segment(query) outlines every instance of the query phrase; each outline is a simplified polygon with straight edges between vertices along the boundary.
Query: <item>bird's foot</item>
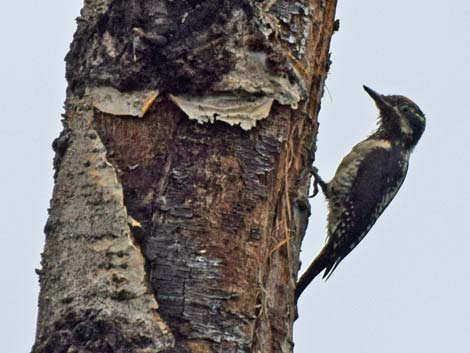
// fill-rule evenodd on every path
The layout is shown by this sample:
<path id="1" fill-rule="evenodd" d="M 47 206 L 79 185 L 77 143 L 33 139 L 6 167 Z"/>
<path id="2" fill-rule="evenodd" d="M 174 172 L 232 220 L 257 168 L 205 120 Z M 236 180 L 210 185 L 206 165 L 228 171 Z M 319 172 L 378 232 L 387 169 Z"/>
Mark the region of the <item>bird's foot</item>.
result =
<path id="1" fill-rule="evenodd" d="M 323 181 L 323 179 L 319 176 L 318 172 L 318 168 L 311 166 L 310 170 L 310 174 L 314 177 L 313 184 L 313 190 L 311 195 L 309 195 L 309 198 L 313 198 L 317 195 L 319 190 L 318 185 L 322 190 L 322 191 L 326 196 L 327 188 L 327 183 Z"/>

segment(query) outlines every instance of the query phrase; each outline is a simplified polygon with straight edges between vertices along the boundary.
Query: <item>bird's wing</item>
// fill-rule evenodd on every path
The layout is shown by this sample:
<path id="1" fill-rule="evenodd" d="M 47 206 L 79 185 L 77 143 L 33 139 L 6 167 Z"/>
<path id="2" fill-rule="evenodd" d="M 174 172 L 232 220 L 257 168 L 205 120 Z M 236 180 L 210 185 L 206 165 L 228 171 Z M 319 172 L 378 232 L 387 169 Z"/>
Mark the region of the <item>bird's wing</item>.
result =
<path id="1" fill-rule="evenodd" d="M 358 168 L 357 175 L 351 188 L 350 196 L 350 200 L 354 207 L 355 225 L 359 233 L 369 225 L 372 226 L 394 197 L 398 191 L 402 184 L 406 175 L 408 166 L 407 158 L 401 158 L 398 152 L 391 149 L 378 148 L 368 153 Z M 373 220 L 372 224 L 369 223 Z"/>
<path id="2" fill-rule="evenodd" d="M 345 203 L 346 207 L 339 216 L 340 221 L 334 228 L 329 236 L 329 241 L 335 255 L 335 261 L 330 263 L 323 276 L 328 277 L 341 261 L 365 236 L 394 197 L 401 186 L 406 175 L 408 164 L 406 159 L 399 158 L 398 153 L 392 149 L 382 148 L 377 148 L 368 152 L 359 165 L 356 175 L 350 190 L 345 197 Z"/>

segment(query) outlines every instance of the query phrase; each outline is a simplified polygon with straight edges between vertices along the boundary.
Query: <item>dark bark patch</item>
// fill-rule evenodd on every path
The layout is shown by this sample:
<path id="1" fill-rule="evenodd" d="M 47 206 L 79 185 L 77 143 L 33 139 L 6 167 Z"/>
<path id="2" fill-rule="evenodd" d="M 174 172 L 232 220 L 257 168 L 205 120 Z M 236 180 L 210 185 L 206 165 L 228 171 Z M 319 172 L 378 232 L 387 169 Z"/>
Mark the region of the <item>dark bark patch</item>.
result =
<path id="1" fill-rule="evenodd" d="M 141 0 L 117 0 L 112 2 L 108 9 L 95 23 L 84 20 L 78 22 L 78 27 L 70 50 L 66 57 L 67 68 L 66 72 L 69 88 L 77 92 L 83 92 L 84 86 L 97 85 L 112 86 L 122 91 L 153 88 L 174 93 L 202 93 L 235 65 L 234 59 L 226 47 L 226 42 L 232 34 L 225 26 L 235 8 L 245 12 L 247 18 L 251 17 L 251 9 L 247 1 L 235 0 L 179 1 Z"/>
<path id="2" fill-rule="evenodd" d="M 57 173 L 60 168 L 61 163 L 67 149 L 70 144 L 71 136 L 71 132 L 69 128 L 64 128 L 61 132 L 59 136 L 53 141 L 52 145 L 53 151 L 54 149 L 55 154 L 53 162 L 53 166 L 55 171 L 54 174 L 54 178 L 57 178 Z"/>
<path id="3" fill-rule="evenodd" d="M 169 101 L 162 101 L 152 108 L 143 119 L 129 119 L 97 113 L 95 122 L 96 128 L 110 155 L 109 159 L 118 170 L 123 187 L 126 207 L 130 216 L 143 225 L 138 236 L 146 261 L 149 279 L 160 307 L 159 312 L 170 326 L 176 338 L 176 352 L 183 352 L 188 342 L 210 343 L 214 352 L 234 344 L 228 351 L 242 352 L 250 346 L 253 321 L 249 313 L 256 310 L 259 283 L 258 262 L 266 250 L 253 240 L 268 232 L 273 216 L 263 205 L 268 201 L 275 184 L 276 167 L 287 132 L 282 127 L 286 123 L 279 115 L 263 128 L 247 132 L 220 122 L 202 125 L 184 118 L 183 113 Z M 128 168 L 136 164 L 139 168 Z"/>
<path id="4" fill-rule="evenodd" d="M 41 346 L 37 346 L 33 347 L 33 352 L 38 353 L 55 353 L 78 352 L 101 353 L 125 353 L 155 348 L 153 339 L 144 335 L 140 336 L 134 336 L 129 340 L 122 332 L 122 328 L 126 321 L 126 317 L 107 317 L 101 313 L 93 310 L 81 311 L 74 311 L 72 310 L 64 315 L 63 319 L 54 323 L 54 331 L 43 341 Z"/>

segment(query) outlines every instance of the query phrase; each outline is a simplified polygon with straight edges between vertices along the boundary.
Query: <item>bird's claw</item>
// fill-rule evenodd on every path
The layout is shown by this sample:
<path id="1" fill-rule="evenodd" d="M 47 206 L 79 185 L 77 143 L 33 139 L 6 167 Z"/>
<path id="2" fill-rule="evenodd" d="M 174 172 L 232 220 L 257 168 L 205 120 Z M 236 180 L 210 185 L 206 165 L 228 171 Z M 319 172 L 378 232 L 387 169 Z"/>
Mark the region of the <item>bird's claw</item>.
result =
<path id="1" fill-rule="evenodd" d="M 315 179 L 313 182 L 313 188 L 312 192 L 309 196 L 309 198 L 314 198 L 318 193 L 319 192 L 318 183 Z"/>
<path id="2" fill-rule="evenodd" d="M 310 169 L 310 173 L 313 177 L 314 178 L 313 183 L 313 187 L 312 194 L 308 196 L 311 198 L 315 197 L 318 194 L 319 190 L 319 186 L 318 188 L 319 184 L 323 191 L 325 191 L 324 189 L 326 186 L 325 182 L 322 179 L 319 175 L 318 172 L 318 168 L 311 166 Z"/>

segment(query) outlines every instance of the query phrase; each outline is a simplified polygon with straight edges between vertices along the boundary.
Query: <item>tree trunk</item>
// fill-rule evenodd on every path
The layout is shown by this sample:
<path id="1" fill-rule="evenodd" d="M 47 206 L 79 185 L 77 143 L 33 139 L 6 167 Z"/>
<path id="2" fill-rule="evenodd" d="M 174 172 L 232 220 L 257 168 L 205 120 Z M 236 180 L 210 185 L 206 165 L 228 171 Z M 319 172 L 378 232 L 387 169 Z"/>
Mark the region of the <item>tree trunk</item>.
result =
<path id="1" fill-rule="evenodd" d="M 86 0 L 73 42 L 66 58 L 68 87 L 63 131 L 54 143 L 56 175 L 40 276 L 39 315 L 34 353 L 67 352 L 293 352 L 292 330 L 295 313 L 293 296 L 299 263 L 299 250 L 309 217 L 309 169 L 314 157 L 317 117 L 329 63 L 329 43 L 334 30 L 335 0 L 287 1 L 224 0 L 190 1 Z"/>

